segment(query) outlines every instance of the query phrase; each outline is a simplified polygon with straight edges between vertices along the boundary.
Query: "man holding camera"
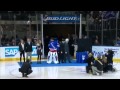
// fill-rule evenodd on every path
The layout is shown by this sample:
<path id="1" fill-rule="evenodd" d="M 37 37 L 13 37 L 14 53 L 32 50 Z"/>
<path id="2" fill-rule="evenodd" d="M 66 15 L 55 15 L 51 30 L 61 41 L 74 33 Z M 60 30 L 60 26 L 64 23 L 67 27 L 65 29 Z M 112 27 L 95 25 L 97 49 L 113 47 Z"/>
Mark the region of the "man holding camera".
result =
<path id="1" fill-rule="evenodd" d="M 29 77 L 27 75 L 31 74 L 33 72 L 31 66 L 30 62 L 27 58 L 27 61 L 23 63 L 21 68 L 19 68 L 19 72 L 23 73 L 22 74 L 22 77 Z"/>
<path id="2" fill-rule="evenodd" d="M 107 52 L 105 55 L 107 58 L 108 66 L 108 70 L 113 71 L 115 71 L 113 67 L 113 58 L 114 52 L 112 50 L 108 50 L 108 54 Z"/>

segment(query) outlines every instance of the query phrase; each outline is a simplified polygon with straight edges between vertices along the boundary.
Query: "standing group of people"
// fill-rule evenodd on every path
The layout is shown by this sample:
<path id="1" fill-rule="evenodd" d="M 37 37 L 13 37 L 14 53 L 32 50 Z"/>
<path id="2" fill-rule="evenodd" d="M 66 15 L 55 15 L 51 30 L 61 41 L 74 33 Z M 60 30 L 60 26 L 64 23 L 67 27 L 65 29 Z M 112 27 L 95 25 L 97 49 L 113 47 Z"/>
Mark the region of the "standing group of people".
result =
<path id="1" fill-rule="evenodd" d="M 28 37 L 27 42 L 23 42 L 25 41 L 21 39 L 21 43 L 20 41 L 19 45 L 20 59 L 20 63 L 22 60 L 21 61 L 23 55 L 24 61 L 25 63 L 25 51 L 26 53 L 26 60 L 27 60 L 29 56 L 30 58 L 29 57 L 31 64 L 32 62 L 31 63 L 32 53 L 32 43 L 30 37 L 29 39 Z"/>
<path id="2" fill-rule="evenodd" d="M 32 50 L 33 52 L 32 45 L 33 47 L 30 37 L 29 39 L 28 37 L 27 42 L 23 42 L 25 41 L 21 39 L 21 43 L 20 41 L 19 46 L 20 58 L 20 62 L 22 62 L 22 55 L 25 63 L 25 59 L 28 60 L 29 58 L 31 64 L 32 62 Z M 43 48 L 41 41 L 42 40 L 38 40 L 36 44 L 37 55 L 38 55 L 37 59 L 37 63 L 41 63 L 42 47 Z M 25 51 L 26 53 L 26 59 L 25 56 Z"/>
<path id="3" fill-rule="evenodd" d="M 55 64 L 60 63 L 66 63 L 67 59 L 70 64 L 71 62 L 70 53 L 69 46 L 68 41 L 69 43 L 69 39 L 67 38 L 64 40 L 63 38 L 61 42 L 58 41 L 57 38 L 51 38 L 51 39 L 48 45 L 49 50 L 48 54 L 48 58 L 47 63 L 52 63 L 53 60 Z M 22 57 L 23 55 L 24 62 L 29 59 L 31 64 L 32 62 L 32 50 L 33 52 L 32 46 L 33 46 L 30 38 L 28 38 L 26 43 L 25 41 L 24 43 L 24 40 L 21 40 L 21 42 L 19 44 L 20 60 L 21 63 L 22 61 Z M 37 56 L 37 63 L 41 63 L 41 58 L 43 46 L 41 42 L 41 40 L 38 40 L 36 44 Z M 25 56 L 25 52 L 26 54 L 26 59 Z"/>
<path id="4" fill-rule="evenodd" d="M 69 43 L 69 39 L 68 38 L 64 39 L 66 40 L 62 39 L 62 42 L 58 42 L 58 40 L 53 38 L 52 37 L 48 45 L 49 49 L 48 55 L 48 59 L 47 63 L 52 63 L 53 60 L 55 64 L 59 63 L 63 62 L 61 63 L 66 63 L 67 59 L 70 64 L 71 62 L 70 55 L 68 41 Z"/>

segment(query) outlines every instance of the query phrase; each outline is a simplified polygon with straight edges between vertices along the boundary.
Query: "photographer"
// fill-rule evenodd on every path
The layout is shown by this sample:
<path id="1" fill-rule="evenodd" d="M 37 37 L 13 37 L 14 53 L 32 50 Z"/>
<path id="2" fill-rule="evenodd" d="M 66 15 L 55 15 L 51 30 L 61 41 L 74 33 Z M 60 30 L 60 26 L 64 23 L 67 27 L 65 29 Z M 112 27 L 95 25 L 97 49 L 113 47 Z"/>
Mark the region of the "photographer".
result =
<path id="1" fill-rule="evenodd" d="M 33 72 L 31 66 L 30 61 L 28 59 L 26 62 L 25 61 L 20 69 L 19 67 L 19 72 L 23 73 L 22 74 L 22 77 L 29 77 L 26 75 L 28 75 Z"/>
<path id="2" fill-rule="evenodd" d="M 114 52 L 112 50 L 108 50 L 108 53 L 105 54 L 106 58 L 107 56 L 108 66 L 108 70 L 113 71 L 113 58 Z"/>
<path id="3" fill-rule="evenodd" d="M 88 73 L 92 72 L 92 66 L 94 62 L 95 58 L 94 58 L 92 53 L 90 53 L 89 52 L 88 57 L 86 61 L 88 65 L 87 67 L 86 65 L 86 72 Z"/>
<path id="4" fill-rule="evenodd" d="M 107 56 L 108 63 L 114 64 L 113 63 L 113 58 L 114 52 L 112 50 L 108 50 L 108 53 L 105 54 L 106 58 Z"/>

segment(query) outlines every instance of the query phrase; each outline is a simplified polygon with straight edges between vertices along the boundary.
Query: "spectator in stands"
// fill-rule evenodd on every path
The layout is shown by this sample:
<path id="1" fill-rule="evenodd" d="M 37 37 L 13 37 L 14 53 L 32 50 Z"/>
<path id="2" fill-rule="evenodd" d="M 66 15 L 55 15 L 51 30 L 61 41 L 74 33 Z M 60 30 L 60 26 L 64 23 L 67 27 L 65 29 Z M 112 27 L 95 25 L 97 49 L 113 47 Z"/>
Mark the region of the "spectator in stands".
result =
<path id="1" fill-rule="evenodd" d="M 16 45 L 18 45 L 20 41 L 20 40 L 17 34 L 16 37 Z"/>
<path id="2" fill-rule="evenodd" d="M 10 41 L 11 43 L 14 38 L 13 35 L 10 39 Z"/>
<path id="3" fill-rule="evenodd" d="M 23 40 L 26 42 L 27 42 L 27 37 L 25 35 Z"/>
<path id="4" fill-rule="evenodd" d="M 97 39 L 96 39 L 94 43 L 94 45 L 100 45 Z"/>
<path id="5" fill-rule="evenodd" d="M 16 44 L 16 42 L 14 38 L 10 44 L 10 46 L 15 46 Z"/>
<path id="6" fill-rule="evenodd" d="M 117 41 L 116 45 L 119 46 L 120 46 L 120 37 L 117 37 Z"/>

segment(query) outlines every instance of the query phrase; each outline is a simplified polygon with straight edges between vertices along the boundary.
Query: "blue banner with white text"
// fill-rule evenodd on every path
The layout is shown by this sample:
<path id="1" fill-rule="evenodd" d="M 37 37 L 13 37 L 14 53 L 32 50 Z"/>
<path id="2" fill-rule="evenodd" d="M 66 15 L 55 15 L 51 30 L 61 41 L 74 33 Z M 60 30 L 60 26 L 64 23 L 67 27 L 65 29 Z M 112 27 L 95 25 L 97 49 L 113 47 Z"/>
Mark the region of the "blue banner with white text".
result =
<path id="1" fill-rule="evenodd" d="M 55 23 L 79 23 L 80 21 L 80 16 L 74 16 L 76 15 L 72 16 L 58 16 L 48 15 L 50 16 L 45 15 L 43 19 L 44 22 Z"/>

